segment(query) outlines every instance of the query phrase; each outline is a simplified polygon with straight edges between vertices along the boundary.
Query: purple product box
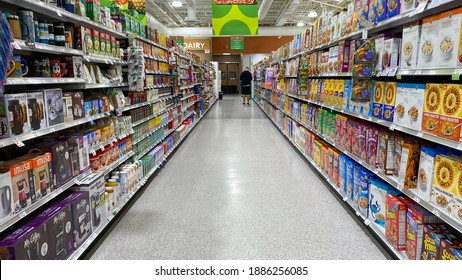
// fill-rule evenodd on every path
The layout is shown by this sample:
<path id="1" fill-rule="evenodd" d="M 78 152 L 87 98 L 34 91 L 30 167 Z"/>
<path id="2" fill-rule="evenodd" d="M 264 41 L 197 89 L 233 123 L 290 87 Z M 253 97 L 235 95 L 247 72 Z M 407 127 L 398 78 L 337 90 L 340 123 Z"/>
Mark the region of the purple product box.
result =
<path id="1" fill-rule="evenodd" d="M 59 205 L 64 206 L 70 206 L 71 210 L 72 217 L 73 241 L 74 249 L 78 249 L 83 242 L 85 242 L 92 233 L 91 217 L 90 206 L 89 200 L 88 193 L 84 192 L 76 191 L 78 192 L 70 192 L 64 199 L 59 202 Z"/>
<path id="2" fill-rule="evenodd" d="M 378 167 L 377 162 L 378 143 L 378 139 L 379 131 L 375 127 L 369 126 L 367 129 L 367 141 L 366 145 L 367 153 L 367 157 L 366 162 L 372 166 L 376 168 Z"/>
<path id="3" fill-rule="evenodd" d="M 21 227 L 5 237 L 0 243 L 0 250 L 1 252 L 0 259 L 5 260 L 47 260 L 49 251 L 48 248 L 48 237 L 45 224 L 43 224 L 36 226 L 27 224 Z"/>
<path id="4" fill-rule="evenodd" d="M 59 205 L 55 205 L 46 209 L 29 224 L 33 225 L 37 225 L 45 224 L 48 236 L 48 260 L 65 260 L 75 251 L 74 246 L 72 226 L 72 214 L 70 206 Z"/>
<path id="5" fill-rule="evenodd" d="M 67 141 L 60 141 L 53 144 L 50 149 L 51 149 L 54 173 L 56 176 L 57 183 L 56 187 L 58 187 L 69 181 L 72 177 L 71 159 L 69 151 L 69 147 Z"/>

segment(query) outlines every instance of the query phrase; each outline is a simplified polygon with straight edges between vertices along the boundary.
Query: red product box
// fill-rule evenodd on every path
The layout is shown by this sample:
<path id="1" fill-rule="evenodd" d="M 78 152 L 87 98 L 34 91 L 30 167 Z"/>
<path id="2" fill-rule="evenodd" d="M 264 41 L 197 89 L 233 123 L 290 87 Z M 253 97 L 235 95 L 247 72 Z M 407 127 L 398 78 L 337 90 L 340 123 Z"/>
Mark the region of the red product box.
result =
<path id="1" fill-rule="evenodd" d="M 372 126 L 368 126 L 367 128 L 367 132 L 366 149 L 367 157 L 366 162 L 372 166 L 376 168 L 377 168 L 377 163 L 378 143 L 379 130 Z"/>
<path id="2" fill-rule="evenodd" d="M 424 230 L 424 224 L 411 214 L 413 212 L 408 211 L 407 215 L 406 230 L 407 233 L 406 238 L 406 254 L 410 260 L 420 260 L 422 251 L 423 240 Z"/>
<path id="3" fill-rule="evenodd" d="M 389 193 L 386 197 L 386 211 L 385 234 L 387 239 L 393 246 L 399 250 L 405 250 L 406 248 L 406 205 L 402 202 L 395 196 Z"/>

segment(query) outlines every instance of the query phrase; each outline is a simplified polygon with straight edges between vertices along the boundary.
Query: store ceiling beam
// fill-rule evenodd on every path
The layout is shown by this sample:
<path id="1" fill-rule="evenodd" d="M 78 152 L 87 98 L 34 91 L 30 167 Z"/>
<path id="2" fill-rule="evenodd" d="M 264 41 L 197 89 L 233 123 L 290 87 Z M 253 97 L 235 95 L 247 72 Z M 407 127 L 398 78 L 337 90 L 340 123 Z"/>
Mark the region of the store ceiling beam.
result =
<path id="1" fill-rule="evenodd" d="M 151 0 L 151 1 L 147 2 L 152 5 L 155 10 L 161 12 L 159 13 L 163 14 L 158 17 L 162 17 L 160 16 L 164 17 L 171 25 L 176 26 L 180 26 L 180 24 L 179 24 L 174 20 L 172 18 L 168 13 L 161 8 L 158 4 L 153 1 L 155 0 Z"/>
<path id="2" fill-rule="evenodd" d="M 263 20 L 266 16 L 273 3 L 273 0 L 263 0 L 261 4 L 258 12 L 258 16 L 259 20 Z"/>
<path id="3" fill-rule="evenodd" d="M 327 6 L 333 8 L 341 10 L 344 10 L 345 8 L 340 6 L 324 2 L 316 0 L 309 0 L 312 2 Z M 341 2 L 343 1 L 339 1 L 339 3 Z M 345 2 L 344 0 L 343 2 Z"/>
<path id="4" fill-rule="evenodd" d="M 285 11 L 281 14 L 276 22 L 275 26 L 279 27 L 284 25 L 288 19 L 292 17 L 293 13 L 300 5 L 300 0 L 293 0 L 289 2 L 286 3 L 288 3 L 284 9 L 282 10 Z"/>

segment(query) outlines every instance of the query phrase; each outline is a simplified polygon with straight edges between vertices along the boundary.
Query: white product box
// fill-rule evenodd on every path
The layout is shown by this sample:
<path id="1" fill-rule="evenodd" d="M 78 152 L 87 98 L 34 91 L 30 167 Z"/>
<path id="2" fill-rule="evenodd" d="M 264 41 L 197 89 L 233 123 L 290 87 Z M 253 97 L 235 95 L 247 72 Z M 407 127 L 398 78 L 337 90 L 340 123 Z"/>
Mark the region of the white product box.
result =
<path id="1" fill-rule="evenodd" d="M 436 48 L 439 44 L 440 33 L 442 25 L 441 26 L 440 15 L 437 15 L 423 20 L 420 41 L 418 58 L 417 69 L 432 69 L 437 68 L 439 57 Z"/>
<path id="2" fill-rule="evenodd" d="M 376 67 L 376 71 L 382 71 L 383 69 L 383 64 L 382 66 L 384 47 L 384 41 L 387 39 L 391 38 L 392 36 L 388 34 L 383 34 L 376 36 L 375 39 L 376 52 L 378 56 L 377 59 Z"/>
<path id="3" fill-rule="evenodd" d="M 64 122 L 72 122 L 73 120 L 73 109 L 72 96 L 67 95 L 64 95 L 63 98 L 63 108 Z"/>
<path id="4" fill-rule="evenodd" d="M 92 230 L 94 231 L 100 227 L 106 220 L 108 216 L 107 202 L 105 198 L 105 182 L 103 176 L 101 178 L 92 183 L 88 185 L 82 185 L 71 188 L 74 190 L 87 192 L 89 197 L 92 226 Z"/>
<path id="5" fill-rule="evenodd" d="M 401 0 L 401 10 L 400 12 L 401 14 L 414 10 L 417 5 L 418 5 L 418 1 L 416 0 Z"/>
<path id="6" fill-rule="evenodd" d="M 2 198 L 0 201 L 0 223 L 9 219 L 14 215 L 14 206 L 13 191 L 10 171 L 7 169 L 2 169 L 0 172 L 0 197 Z"/>
<path id="7" fill-rule="evenodd" d="M 395 110 L 393 119 L 393 123 L 394 123 L 400 126 L 406 126 L 407 122 L 406 121 L 406 103 L 408 102 L 409 98 L 407 88 L 405 88 L 405 84 L 398 84 L 397 87 L 397 92 L 395 102 Z"/>
<path id="8" fill-rule="evenodd" d="M 419 22 L 416 22 L 411 24 L 404 26 L 403 32 L 401 58 L 400 65 L 400 69 L 416 69 L 418 59 L 420 42 L 422 27 Z"/>
<path id="9" fill-rule="evenodd" d="M 423 107 L 425 88 L 425 84 L 411 84 L 401 83 L 403 84 L 398 84 L 395 105 L 395 110 L 393 122 L 398 125 L 412 129 L 418 131 L 420 131 L 422 123 L 423 113 Z"/>
<path id="10" fill-rule="evenodd" d="M 20 94 L 5 94 L 4 97 L 5 103 L 4 101 L 7 120 L 7 128 L 3 127 L 2 128 L 3 131 L 7 130 L 6 134 L 13 136 L 21 135 L 30 131 L 30 125 L 27 106 L 27 96 L 24 92 Z"/>
<path id="11" fill-rule="evenodd" d="M 44 98 L 43 92 L 34 92 L 30 93 L 27 93 L 27 101 L 29 121 L 31 126 L 31 131 L 36 131 L 44 128 L 47 126 L 45 109 Z"/>
<path id="12" fill-rule="evenodd" d="M 462 45 L 461 35 L 462 13 L 462 8 L 443 13 L 440 20 L 441 24 L 441 28 L 439 34 L 439 38 L 434 50 L 438 55 L 439 59 L 436 66 L 438 68 L 452 68 L 457 67 L 462 65 L 459 58 L 462 53 L 461 47 Z"/>
<path id="13" fill-rule="evenodd" d="M 421 151 L 419 163 L 418 178 L 416 192 L 426 201 L 430 201 L 431 192 L 432 188 L 432 178 L 434 170 L 434 165 L 436 154 L 439 152 L 430 147 L 422 146 Z"/>
<path id="14" fill-rule="evenodd" d="M 44 90 L 44 96 L 46 112 L 47 125 L 50 126 L 56 125 L 64 122 L 64 106 L 63 99 L 62 90 L 58 88 L 59 89 L 50 89 Z"/>
<path id="15" fill-rule="evenodd" d="M 399 55 L 401 48 L 401 39 L 397 38 L 392 38 L 384 40 L 384 46 L 382 58 L 382 69 L 387 69 L 399 66 Z"/>

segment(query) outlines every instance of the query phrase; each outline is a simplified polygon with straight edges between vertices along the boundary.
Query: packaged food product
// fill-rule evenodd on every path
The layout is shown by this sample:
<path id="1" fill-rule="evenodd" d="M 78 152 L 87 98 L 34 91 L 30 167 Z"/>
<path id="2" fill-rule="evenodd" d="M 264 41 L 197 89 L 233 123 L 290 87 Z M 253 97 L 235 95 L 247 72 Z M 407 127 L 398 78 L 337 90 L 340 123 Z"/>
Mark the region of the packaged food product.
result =
<path id="1" fill-rule="evenodd" d="M 387 194 L 386 199 L 386 213 L 385 234 L 388 241 L 396 248 L 401 251 L 406 249 L 406 205 L 402 202 L 395 196 L 391 194 Z"/>
<path id="2" fill-rule="evenodd" d="M 378 81 L 374 81 L 373 86 L 373 99 L 372 112 L 372 116 L 378 118 L 383 118 L 383 112 L 384 106 L 383 101 L 384 103 L 385 89 L 385 82 Z"/>
<path id="3" fill-rule="evenodd" d="M 377 11 L 377 18 L 378 22 L 385 20 L 388 18 L 388 9 L 387 0 L 378 0 Z"/>
<path id="4" fill-rule="evenodd" d="M 440 15 L 436 15 L 428 18 L 425 18 L 422 23 L 421 37 L 420 39 L 417 69 L 431 69 L 438 68 L 439 60 L 439 56 L 436 49 L 439 45 L 440 32 L 442 28 Z"/>
<path id="5" fill-rule="evenodd" d="M 441 14 L 441 27 L 437 43 L 435 46 L 436 58 L 437 60 L 434 66 L 436 68 L 454 68 L 462 66 L 462 34 L 461 36 L 462 28 L 462 8 L 458 8 Z"/>
<path id="6" fill-rule="evenodd" d="M 415 22 L 404 26 L 403 31 L 401 54 L 400 69 L 416 69 L 418 60 L 419 50 L 420 43 L 421 37 L 422 26 L 420 22 Z"/>
<path id="7" fill-rule="evenodd" d="M 436 149 L 422 145 L 421 150 L 417 180 L 417 186 L 416 191 L 425 201 L 429 201 L 431 193 L 432 185 L 432 180 L 434 169 L 435 158 L 438 153 Z"/>
<path id="8" fill-rule="evenodd" d="M 378 139 L 378 166 L 385 174 L 389 175 L 393 175 L 393 163 L 395 148 L 395 136 L 387 131 L 380 131 Z"/>
<path id="9" fill-rule="evenodd" d="M 412 216 L 412 214 L 408 211 L 407 215 L 406 232 L 407 233 L 406 240 L 406 253 L 407 257 L 411 260 L 420 260 L 422 249 L 423 237 L 424 233 L 423 232 L 424 226 L 422 222 L 418 221 L 416 217 Z"/>
<path id="10" fill-rule="evenodd" d="M 389 39 L 385 39 L 384 42 L 384 46 L 382 58 L 382 69 L 387 69 L 394 68 L 399 66 L 399 59 L 401 48 L 401 39 L 399 38 L 391 38 Z"/>
<path id="11" fill-rule="evenodd" d="M 367 129 L 367 141 L 366 145 L 367 151 L 367 157 L 366 162 L 375 168 L 377 167 L 377 160 L 378 146 L 378 142 L 379 130 L 373 126 L 368 126 Z"/>
<path id="12" fill-rule="evenodd" d="M 420 146 L 415 143 L 411 143 L 407 142 L 402 146 L 401 153 L 402 153 L 401 158 L 400 166 L 398 176 L 398 187 L 402 187 L 406 189 L 413 189 L 417 187 L 418 168 L 420 153 Z"/>
<path id="13" fill-rule="evenodd" d="M 437 155 L 435 158 L 435 163 L 433 177 L 433 184 L 431 196 L 431 203 L 435 205 L 447 213 L 452 214 L 453 208 L 453 203 L 455 191 L 457 188 L 457 177 L 462 167 L 460 159 L 444 155 Z"/>
<path id="14" fill-rule="evenodd" d="M 455 141 L 461 141 L 462 111 L 462 85 L 456 84 L 444 84 L 441 101 L 441 105 L 440 126 L 437 135 L 444 138 Z"/>
<path id="15" fill-rule="evenodd" d="M 437 260 L 438 256 L 440 254 L 441 242 L 442 237 L 443 239 L 443 234 L 441 234 L 439 230 L 433 225 L 425 225 L 423 229 L 423 238 L 421 259 L 424 260 Z"/>
<path id="16" fill-rule="evenodd" d="M 369 201 L 368 218 L 382 227 L 386 226 L 385 225 L 386 209 L 386 198 L 387 194 L 397 195 L 398 191 L 394 188 L 388 184 L 379 179 L 373 179 L 371 180 L 369 192 Z"/>
<path id="17" fill-rule="evenodd" d="M 440 84 L 427 84 L 426 86 L 424 98 L 424 110 L 422 124 L 422 131 L 435 135 L 437 135 L 437 133 L 440 129 L 441 126 L 440 121 L 440 116 L 442 112 L 442 101 L 443 97 L 444 85 Z"/>
<path id="18" fill-rule="evenodd" d="M 400 0 L 387 0 L 387 6 L 388 10 L 387 14 L 387 18 L 391 18 L 400 14 L 401 6 Z"/>

